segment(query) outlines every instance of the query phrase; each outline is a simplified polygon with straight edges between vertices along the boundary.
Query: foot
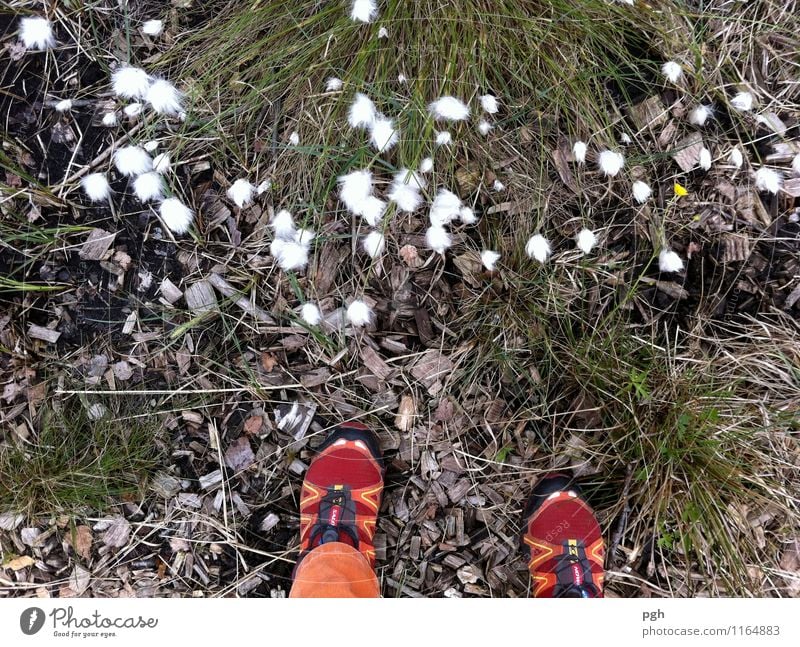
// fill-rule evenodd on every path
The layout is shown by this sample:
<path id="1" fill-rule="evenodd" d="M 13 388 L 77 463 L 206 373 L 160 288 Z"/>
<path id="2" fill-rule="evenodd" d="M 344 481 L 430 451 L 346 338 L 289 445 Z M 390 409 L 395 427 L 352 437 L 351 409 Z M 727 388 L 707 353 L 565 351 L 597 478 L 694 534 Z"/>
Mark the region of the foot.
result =
<path id="1" fill-rule="evenodd" d="M 604 574 L 604 544 L 599 524 L 592 509 L 581 497 L 580 492 L 568 476 L 561 474 L 552 474 L 544 477 L 537 484 L 525 508 L 522 543 L 534 585 L 533 597 L 602 597 Z"/>
<path id="2" fill-rule="evenodd" d="M 359 550 L 373 567 L 375 561 L 374 536 L 383 487 L 383 460 L 376 437 L 362 423 L 350 422 L 335 428 L 319 449 L 306 474 L 300 500 L 300 561 L 309 551 L 323 543 L 343 542 Z"/>

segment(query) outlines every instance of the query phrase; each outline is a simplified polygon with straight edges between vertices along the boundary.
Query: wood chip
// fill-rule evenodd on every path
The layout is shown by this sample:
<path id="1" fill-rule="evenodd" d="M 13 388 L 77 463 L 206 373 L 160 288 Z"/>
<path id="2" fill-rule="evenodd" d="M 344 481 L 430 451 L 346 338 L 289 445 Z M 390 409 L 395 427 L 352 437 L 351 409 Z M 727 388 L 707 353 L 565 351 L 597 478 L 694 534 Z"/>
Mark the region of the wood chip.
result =
<path id="1" fill-rule="evenodd" d="M 31 566 L 36 562 L 33 558 L 27 555 L 23 555 L 10 560 L 10 561 L 3 563 L 3 568 L 12 569 L 10 570 L 17 571 Z"/>
<path id="2" fill-rule="evenodd" d="M 200 280 L 188 287 L 185 293 L 185 298 L 187 306 L 196 314 L 200 314 L 218 309 L 217 298 L 212 286 L 208 281 Z"/>
<path id="3" fill-rule="evenodd" d="M 430 395 L 436 395 L 442 388 L 442 381 L 450 372 L 453 368 L 453 365 L 449 358 L 436 349 L 430 349 L 424 353 L 417 361 L 411 369 L 411 373 L 414 377 L 425 385 Z"/>
<path id="4" fill-rule="evenodd" d="M 409 395 L 402 396 L 394 422 L 395 426 L 402 432 L 406 432 L 412 429 L 415 423 L 417 415 L 416 405 L 413 396 Z"/>
<path id="5" fill-rule="evenodd" d="M 221 470 L 217 469 L 200 477 L 199 481 L 202 489 L 209 490 L 214 488 L 222 483 L 223 477 Z"/>
<path id="6" fill-rule="evenodd" d="M 80 596 L 85 592 L 89 585 L 91 576 L 90 571 L 77 564 L 71 573 L 69 580 L 69 587 L 76 595 Z"/>
<path id="7" fill-rule="evenodd" d="M 703 139 L 700 133 L 695 132 L 679 141 L 676 145 L 676 151 L 671 155 L 683 172 L 688 172 L 694 169 L 698 165 L 701 151 L 704 147 Z"/>
<path id="8" fill-rule="evenodd" d="M 382 380 L 386 380 L 393 371 L 371 346 L 363 345 L 361 352 L 361 357 L 367 369 L 374 375 Z"/>
<path id="9" fill-rule="evenodd" d="M 162 281 L 159 288 L 161 295 L 169 304 L 173 304 L 183 297 L 183 292 L 166 276 Z"/>
<path id="10" fill-rule="evenodd" d="M 317 408 L 316 404 L 312 403 L 296 403 L 281 405 L 275 408 L 275 417 L 278 428 L 285 433 L 290 435 L 296 440 L 303 438 L 312 422 Z"/>
<path id="11" fill-rule="evenodd" d="M 746 233 L 728 233 L 723 235 L 722 263 L 728 263 L 745 261 L 749 257 L 751 252 L 750 248 L 749 239 Z"/>
<path id="12" fill-rule="evenodd" d="M 266 311 L 250 302 L 250 300 L 218 274 L 212 272 L 208 278 L 208 282 L 222 294 L 227 298 L 233 299 L 236 305 L 252 317 L 264 323 L 275 324 L 275 320 Z M 189 298 L 187 290 L 187 303 Z"/>
<path id="13" fill-rule="evenodd" d="M 42 340 L 53 344 L 57 342 L 61 335 L 61 332 L 49 329 L 35 324 L 31 324 L 28 329 L 28 335 L 32 338 Z"/>
<path id="14" fill-rule="evenodd" d="M 171 475 L 164 472 L 158 472 L 153 478 L 150 484 L 150 487 L 155 493 L 164 498 L 170 498 L 175 496 L 181 489 L 181 485 L 179 479 Z"/>
<path id="15" fill-rule="evenodd" d="M 689 298 L 689 292 L 677 283 L 670 281 L 657 280 L 650 277 L 643 276 L 639 279 L 644 283 L 656 286 L 656 288 L 672 297 L 680 300 Z"/>
<path id="16" fill-rule="evenodd" d="M 106 546 L 120 548 L 126 545 L 130 536 L 131 530 L 130 524 L 123 516 L 118 516 L 113 520 L 103 536 L 102 541 Z"/>
<path id="17" fill-rule="evenodd" d="M 280 521 L 280 519 L 278 515 L 274 513 L 270 513 L 265 516 L 260 525 L 259 528 L 261 532 L 267 532 L 276 526 L 277 526 Z"/>
<path id="18" fill-rule="evenodd" d="M 85 525 L 80 525 L 75 528 L 74 532 L 69 533 L 68 538 L 68 542 L 75 552 L 84 560 L 89 560 L 91 556 L 91 551 L 93 540 L 93 536 L 91 528 Z"/>
<path id="19" fill-rule="evenodd" d="M 255 457 L 249 442 L 247 436 L 242 436 L 230 444 L 225 454 L 225 462 L 232 470 L 239 471 L 244 470 L 254 463 Z"/>
<path id="20" fill-rule="evenodd" d="M 25 519 L 24 515 L 5 512 L 5 513 L 0 514 L 0 529 L 7 531 L 11 531 L 18 527 Z"/>
<path id="21" fill-rule="evenodd" d="M 800 177 L 796 178 L 792 178 L 785 181 L 782 188 L 783 192 L 794 198 L 800 197 Z"/>
<path id="22" fill-rule="evenodd" d="M 102 229 L 97 228 L 90 231 L 79 252 L 79 256 L 84 260 L 93 261 L 98 261 L 105 260 L 109 254 L 108 252 L 115 239 L 116 233 L 110 233 Z"/>
<path id="23" fill-rule="evenodd" d="M 131 366 L 128 362 L 123 360 L 114 364 L 113 369 L 114 376 L 121 381 L 125 381 L 131 378 L 133 374 L 133 370 Z"/>
<path id="24" fill-rule="evenodd" d="M 668 112 L 665 108 L 660 97 L 656 95 L 648 98 L 630 108 L 630 114 L 637 131 L 642 131 L 648 129 L 656 129 L 666 122 L 668 118 Z"/>

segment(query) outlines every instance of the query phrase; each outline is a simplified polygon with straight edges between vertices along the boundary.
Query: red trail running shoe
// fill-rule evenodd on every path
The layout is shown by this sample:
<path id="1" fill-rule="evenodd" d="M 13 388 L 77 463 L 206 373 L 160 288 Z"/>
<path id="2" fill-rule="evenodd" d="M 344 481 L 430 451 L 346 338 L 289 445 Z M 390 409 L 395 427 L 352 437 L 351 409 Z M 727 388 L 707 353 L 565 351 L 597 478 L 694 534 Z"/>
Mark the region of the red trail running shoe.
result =
<path id="1" fill-rule="evenodd" d="M 544 477 L 537 484 L 525 508 L 522 543 L 534 586 L 533 597 L 602 597 L 604 576 L 604 544 L 599 524 L 591 507 L 582 499 L 579 491 L 568 476 L 561 474 L 552 474 Z"/>
<path id="2" fill-rule="evenodd" d="M 373 567 L 375 561 L 374 536 L 383 487 L 384 465 L 377 438 L 362 423 L 350 422 L 335 428 L 320 447 L 307 472 L 302 487 L 300 503 L 300 554 L 298 564 L 309 551 L 323 543 L 343 542 L 359 550 Z"/>

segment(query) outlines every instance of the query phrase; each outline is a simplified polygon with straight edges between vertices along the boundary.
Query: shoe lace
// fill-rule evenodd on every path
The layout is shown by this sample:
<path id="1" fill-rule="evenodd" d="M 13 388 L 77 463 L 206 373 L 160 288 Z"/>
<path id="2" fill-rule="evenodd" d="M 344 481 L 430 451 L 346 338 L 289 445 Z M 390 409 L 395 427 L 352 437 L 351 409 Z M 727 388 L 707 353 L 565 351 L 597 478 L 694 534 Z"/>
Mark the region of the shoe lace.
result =
<path id="1" fill-rule="evenodd" d="M 347 487 L 339 489 L 331 489 L 320 502 L 319 507 L 318 518 L 310 533 L 310 546 L 315 547 L 321 544 L 332 542 L 342 542 L 350 544 L 357 549 L 359 542 L 357 533 L 355 529 L 355 505 Z"/>
<path id="2" fill-rule="evenodd" d="M 558 558 L 554 570 L 557 577 L 557 583 L 553 593 L 554 597 L 573 598 L 585 598 L 598 597 L 599 591 L 593 582 L 590 562 L 585 553 L 583 542 L 579 541 L 571 548 L 565 540 L 563 546 L 565 551 Z"/>

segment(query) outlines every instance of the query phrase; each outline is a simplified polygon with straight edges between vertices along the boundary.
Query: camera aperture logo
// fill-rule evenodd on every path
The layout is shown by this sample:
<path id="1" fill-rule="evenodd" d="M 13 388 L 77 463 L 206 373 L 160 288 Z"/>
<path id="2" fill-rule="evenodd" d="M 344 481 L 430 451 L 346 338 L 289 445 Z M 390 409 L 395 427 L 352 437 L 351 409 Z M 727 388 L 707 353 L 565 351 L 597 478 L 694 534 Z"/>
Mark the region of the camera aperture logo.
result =
<path id="1" fill-rule="evenodd" d="M 146 618 L 142 616 L 106 616 L 96 610 L 89 615 L 79 616 L 75 612 L 72 606 L 68 607 L 57 607 L 46 613 L 41 608 L 35 607 L 26 608 L 20 615 L 20 630 L 27 635 L 33 635 L 42 630 L 46 623 L 52 622 L 53 636 L 65 638 L 89 638 L 93 637 L 106 638 L 119 636 L 119 630 L 130 629 L 154 629 L 158 624 L 158 618 Z"/>
<path id="2" fill-rule="evenodd" d="M 45 614 L 42 609 L 35 607 L 31 607 L 24 610 L 20 617 L 20 627 L 23 633 L 27 635 L 33 635 L 42 629 L 45 621 Z"/>

